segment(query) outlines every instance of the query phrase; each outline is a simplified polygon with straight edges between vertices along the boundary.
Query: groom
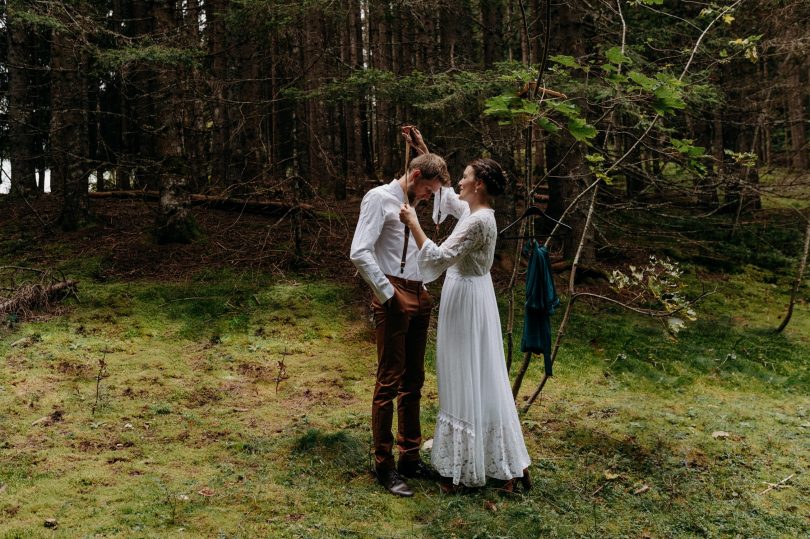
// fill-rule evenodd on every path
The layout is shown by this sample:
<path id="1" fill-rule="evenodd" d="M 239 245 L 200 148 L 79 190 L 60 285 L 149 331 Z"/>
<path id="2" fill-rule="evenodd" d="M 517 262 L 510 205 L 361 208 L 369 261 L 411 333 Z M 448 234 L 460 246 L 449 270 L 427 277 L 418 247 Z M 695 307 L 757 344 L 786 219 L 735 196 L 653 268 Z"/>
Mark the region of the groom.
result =
<path id="1" fill-rule="evenodd" d="M 413 204 L 428 198 L 450 179 L 444 159 L 437 155 L 425 153 L 411 160 L 405 175 L 370 191 L 363 197 L 359 218 L 351 246 L 350 258 L 374 293 L 372 307 L 375 322 L 378 363 L 371 418 L 377 480 L 391 493 L 400 496 L 412 496 L 413 492 L 402 477 L 429 478 L 434 476 L 431 468 L 421 461 L 419 454 L 421 444 L 420 407 L 421 390 L 424 382 L 424 354 L 433 301 L 421 281 L 416 259 L 418 250 L 413 240 L 409 241 L 405 250 L 405 228 L 399 218 L 400 206 L 408 199 Z M 396 441 L 399 455 L 399 462 L 394 466 L 392 426 L 393 416 L 393 401 L 396 397 L 398 425 Z"/>

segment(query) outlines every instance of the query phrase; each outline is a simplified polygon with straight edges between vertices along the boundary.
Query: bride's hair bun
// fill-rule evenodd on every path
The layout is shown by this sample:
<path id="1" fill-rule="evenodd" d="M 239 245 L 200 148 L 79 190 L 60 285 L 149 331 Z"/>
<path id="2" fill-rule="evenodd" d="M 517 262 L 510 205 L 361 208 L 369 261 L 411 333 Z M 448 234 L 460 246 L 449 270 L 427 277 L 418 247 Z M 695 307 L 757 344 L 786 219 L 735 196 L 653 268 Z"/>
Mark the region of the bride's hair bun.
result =
<path id="1" fill-rule="evenodd" d="M 492 196 L 497 196 L 501 194 L 505 191 L 506 183 L 506 174 L 501 166 L 495 160 L 488 158 L 479 158 L 472 161 L 469 165 L 473 168 L 476 178 L 482 180 L 486 186 L 487 193 Z"/>

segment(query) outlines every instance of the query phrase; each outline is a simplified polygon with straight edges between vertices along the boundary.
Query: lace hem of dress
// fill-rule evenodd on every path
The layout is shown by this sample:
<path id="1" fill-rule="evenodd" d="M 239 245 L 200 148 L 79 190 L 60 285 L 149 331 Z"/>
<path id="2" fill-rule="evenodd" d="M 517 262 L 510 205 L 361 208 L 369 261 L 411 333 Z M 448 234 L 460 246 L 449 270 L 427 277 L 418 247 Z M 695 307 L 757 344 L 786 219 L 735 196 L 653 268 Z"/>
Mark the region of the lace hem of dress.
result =
<path id="1" fill-rule="evenodd" d="M 437 423 L 442 423 L 447 425 L 454 430 L 459 430 L 463 431 L 470 436 L 474 437 L 475 433 L 472 424 L 466 421 L 456 417 L 446 412 L 440 411 L 437 418 Z"/>
<path id="2" fill-rule="evenodd" d="M 522 471 L 531 463 L 526 456 L 515 450 L 523 440 L 504 425 L 492 425 L 484 429 L 483 438 L 478 440 L 474 429 L 470 423 L 454 417 L 441 411 L 437 418 L 431 462 L 438 473 L 444 477 L 452 478 L 454 485 L 463 484 L 467 486 L 484 486 L 487 477 L 504 480 L 522 476 Z"/>

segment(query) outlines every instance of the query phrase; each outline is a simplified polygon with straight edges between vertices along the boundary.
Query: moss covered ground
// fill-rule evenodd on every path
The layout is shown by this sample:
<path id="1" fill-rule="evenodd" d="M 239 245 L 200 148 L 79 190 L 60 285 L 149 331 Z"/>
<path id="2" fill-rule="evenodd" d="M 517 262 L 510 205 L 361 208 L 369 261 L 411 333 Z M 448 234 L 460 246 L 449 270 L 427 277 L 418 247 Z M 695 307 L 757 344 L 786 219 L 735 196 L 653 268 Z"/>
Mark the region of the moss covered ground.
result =
<path id="1" fill-rule="evenodd" d="M 27 321 L 6 319 L 0 330 L 0 538 L 60 537 L 512 537 L 805 537 L 810 535 L 810 314 L 806 284 L 790 325 L 781 336 L 772 333 L 785 311 L 792 275 L 790 249 L 767 251 L 769 258 L 754 260 L 744 256 L 746 238 L 763 229 L 748 228 L 725 254 L 734 261 L 732 270 L 708 268 L 681 251 L 686 280 L 694 294 L 704 287 L 717 290 L 698 307 L 699 318 L 673 339 L 659 323 L 603 305 L 577 305 L 554 374 L 538 402 L 521 418 L 533 465 L 534 490 L 505 495 L 494 486 L 460 495 L 442 495 L 435 484 L 417 481 L 413 499 L 397 499 L 381 491 L 371 473 L 369 415 L 376 356 L 363 286 L 350 280 L 338 280 L 319 273 L 202 266 L 177 277 L 107 275 L 110 253 L 86 251 L 80 257 L 66 244 L 53 243 L 35 254 L 20 254 L 17 236 L 0 241 L 0 262 L 33 265 L 48 260 L 80 282 L 78 295 Z M 423 431 L 430 438 L 438 406 L 433 356 L 429 349 L 423 405 Z M 530 369 L 519 399 L 522 403 L 543 375 L 537 362 Z"/>

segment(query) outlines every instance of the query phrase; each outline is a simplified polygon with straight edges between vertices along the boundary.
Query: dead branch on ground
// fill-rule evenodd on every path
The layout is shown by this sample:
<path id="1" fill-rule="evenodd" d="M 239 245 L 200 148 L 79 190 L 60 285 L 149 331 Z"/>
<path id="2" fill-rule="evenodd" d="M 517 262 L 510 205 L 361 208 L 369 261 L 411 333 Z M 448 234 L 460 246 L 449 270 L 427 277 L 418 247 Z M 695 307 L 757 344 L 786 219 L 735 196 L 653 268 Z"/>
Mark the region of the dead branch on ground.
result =
<path id="1" fill-rule="evenodd" d="M 312 212 L 314 207 L 308 204 L 292 203 L 281 201 L 244 199 L 196 194 L 191 194 L 190 199 L 190 205 L 204 205 L 218 209 L 254 213 L 264 213 L 274 215 L 292 211 L 297 212 Z M 130 199 L 159 200 L 161 194 L 157 191 L 138 191 L 111 191 L 95 192 L 88 194 L 92 198 L 111 198 Z"/>
<path id="2" fill-rule="evenodd" d="M 76 295 L 77 281 L 67 279 L 59 272 L 57 276 L 54 271 L 16 266 L 0 266 L 0 316 L 15 316 L 18 320 L 30 317 L 35 310 L 48 310 L 54 302 L 62 301 L 70 295 Z"/>

